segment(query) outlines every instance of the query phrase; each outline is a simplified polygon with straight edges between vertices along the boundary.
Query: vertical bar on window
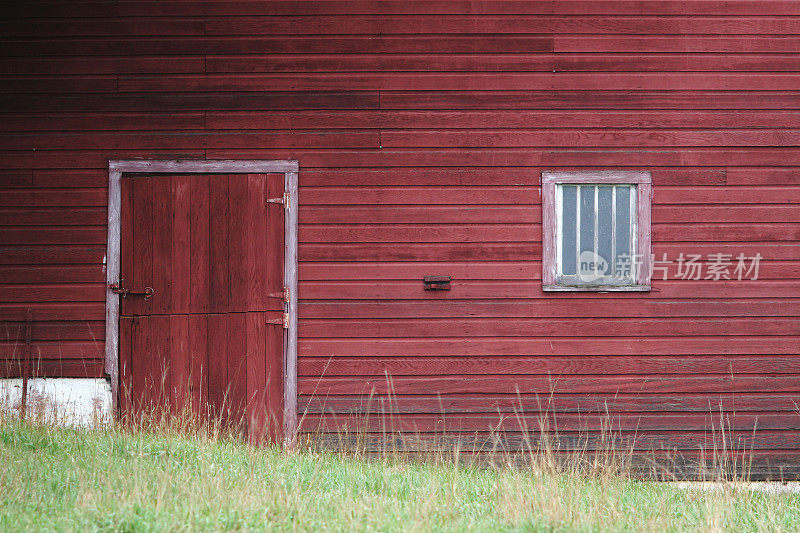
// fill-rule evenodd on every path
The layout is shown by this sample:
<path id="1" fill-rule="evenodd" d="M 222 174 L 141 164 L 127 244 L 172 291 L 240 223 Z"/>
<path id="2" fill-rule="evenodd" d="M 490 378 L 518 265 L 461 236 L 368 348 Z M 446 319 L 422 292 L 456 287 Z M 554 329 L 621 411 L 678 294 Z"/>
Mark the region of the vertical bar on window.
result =
<path id="1" fill-rule="evenodd" d="M 560 241 L 559 252 L 559 273 L 566 275 L 575 275 L 576 258 L 575 253 L 576 247 L 575 243 L 576 237 L 576 218 L 577 204 L 576 199 L 577 191 L 577 187 L 573 185 L 558 185 L 559 193 L 556 198 L 561 200 L 559 218 Z"/>
<path id="2" fill-rule="evenodd" d="M 610 264 L 611 271 L 610 275 L 615 277 L 617 258 L 616 242 L 617 222 L 616 194 L 618 186 L 613 184 L 612 189 L 612 217 L 611 240 L 612 238 L 611 247 L 611 266 Z"/>
<path id="3" fill-rule="evenodd" d="M 579 261 L 580 254 L 581 226 L 581 187 L 576 184 L 576 230 L 575 251 L 575 272 L 578 273 L 580 268 Z"/>
<path id="4" fill-rule="evenodd" d="M 593 236 L 593 253 L 595 254 L 594 261 L 594 275 L 597 276 L 598 274 L 597 268 L 599 263 L 596 259 L 598 254 L 598 242 L 599 226 L 598 215 L 599 189 L 598 185 L 593 187 L 594 197 L 594 208 L 593 227 L 594 231 Z"/>
<path id="5" fill-rule="evenodd" d="M 636 197 L 637 186 L 629 186 L 629 203 L 630 207 L 629 212 L 630 219 L 629 223 L 630 233 L 631 250 L 630 254 L 632 259 L 631 268 L 631 274 L 633 283 L 638 277 L 638 256 L 637 239 L 636 214 L 637 212 Z"/>

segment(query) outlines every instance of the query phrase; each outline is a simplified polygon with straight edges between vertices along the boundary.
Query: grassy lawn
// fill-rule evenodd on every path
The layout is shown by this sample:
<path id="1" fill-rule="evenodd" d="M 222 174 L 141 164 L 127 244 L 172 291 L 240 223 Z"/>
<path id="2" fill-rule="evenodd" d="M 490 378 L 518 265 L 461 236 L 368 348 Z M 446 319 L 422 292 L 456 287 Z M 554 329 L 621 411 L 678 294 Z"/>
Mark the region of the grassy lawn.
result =
<path id="1" fill-rule="evenodd" d="M 627 531 L 800 531 L 800 495 L 754 493 L 748 490 L 703 491 L 609 475 L 564 473 L 530 469 L 457 467 L 451 463 L 421 464 L 398 460 L 370 460 L 309 452 L 285 453 L 276 449 L 255 449 L 235 441 L 170 433 L 57 429 L 0 419 L 0 531 L 27 530 L 122 530 L 127 531 L 200 530 L 425 530 Z"/>

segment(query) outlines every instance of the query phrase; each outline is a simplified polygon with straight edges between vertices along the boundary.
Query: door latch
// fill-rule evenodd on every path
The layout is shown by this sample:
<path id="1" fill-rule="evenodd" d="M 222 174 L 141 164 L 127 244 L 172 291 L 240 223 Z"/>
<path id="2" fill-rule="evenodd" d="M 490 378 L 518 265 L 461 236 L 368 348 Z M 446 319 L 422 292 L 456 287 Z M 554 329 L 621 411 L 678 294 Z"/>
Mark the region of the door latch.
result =
<path id="1" fill-rule="evenodd" d="M 128 289 L 121 286 L 121 283 L 117 283 L 109 284 L 108 287 L 113 293 L 121 295 L 123 298 L 127 298 L 128 295 L 139 296 L 143 296 L 143 300 L 147 300 L 152 297 L 154 293 L 154 289 L 151 287 L 146 287 L 142 290 L 138 289 Z"/>

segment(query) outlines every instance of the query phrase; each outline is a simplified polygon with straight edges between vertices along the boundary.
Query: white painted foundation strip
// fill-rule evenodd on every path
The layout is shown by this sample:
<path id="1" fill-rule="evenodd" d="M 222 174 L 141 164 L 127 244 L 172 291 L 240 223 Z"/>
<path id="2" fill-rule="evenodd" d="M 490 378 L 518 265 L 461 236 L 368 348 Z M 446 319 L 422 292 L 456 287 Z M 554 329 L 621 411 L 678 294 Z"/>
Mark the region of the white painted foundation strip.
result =
<path id="1" fill-rule="evenodd" d="M 26 406 L 27 417 L 40 422 L 72 426 L 90 426 L 107 423 L 112 420 L 112 400 L 110 383 L 107 379 L 97 378 L 29 378 Z M 0 379 L 0 409 L 12 413 L 18 413 L 22 395 L 22 378 L 17 378 Z"/>

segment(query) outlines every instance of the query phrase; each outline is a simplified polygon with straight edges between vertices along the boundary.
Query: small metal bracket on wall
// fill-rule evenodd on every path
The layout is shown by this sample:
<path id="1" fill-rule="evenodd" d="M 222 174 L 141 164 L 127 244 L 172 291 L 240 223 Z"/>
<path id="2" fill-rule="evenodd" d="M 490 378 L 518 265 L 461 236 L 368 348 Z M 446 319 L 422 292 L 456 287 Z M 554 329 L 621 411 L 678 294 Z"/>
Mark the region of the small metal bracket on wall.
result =
<path id="1" fill-rule="evenodd" d="M 450 290 L 451 276 L 442 276 L 430 275 L 424 277 L 423 281 L 425 290 Z"/>

